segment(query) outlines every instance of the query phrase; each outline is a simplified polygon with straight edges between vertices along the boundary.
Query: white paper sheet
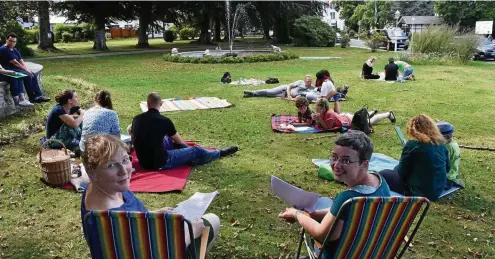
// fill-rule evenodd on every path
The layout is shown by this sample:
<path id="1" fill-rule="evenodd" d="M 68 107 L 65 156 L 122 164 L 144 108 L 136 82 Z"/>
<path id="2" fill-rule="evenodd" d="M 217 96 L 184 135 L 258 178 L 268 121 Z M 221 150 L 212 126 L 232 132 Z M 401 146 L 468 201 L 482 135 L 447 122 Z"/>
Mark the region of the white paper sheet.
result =
<path id="1" fill-rule="evenodd" d="M 202 217 L 213 200 L 220 192 L 216 191 L 211 193 L 203 193 L 197 192 L 192 196 L 188 199 L 178 204 L 178 205 L 173 211 L 173 212 L 181 214 L 187 219 L 191 221 L 198 220 Z"/>
<path id="2" fill-rule="evenodd" d="M 297 209 L 306 211 L 310 213 L 314 212 L 316 204 L 319 198 L 319 194 L 311 192 L 308 192 L 297 187 L 293 186 L 286 182 L 272 175 L 271 178 L 271 184 L 272 192 L 281 199 L 291 206 L 293 206 Z"/>

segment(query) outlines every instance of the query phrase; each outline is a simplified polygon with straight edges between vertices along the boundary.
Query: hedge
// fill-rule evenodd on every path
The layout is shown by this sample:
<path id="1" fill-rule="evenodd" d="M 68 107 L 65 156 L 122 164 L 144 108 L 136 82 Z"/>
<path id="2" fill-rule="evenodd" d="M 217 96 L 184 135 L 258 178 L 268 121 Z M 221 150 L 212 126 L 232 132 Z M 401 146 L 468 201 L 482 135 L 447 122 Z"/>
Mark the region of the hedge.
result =
<path id="1" fill-rule="evenodd" d="M 164 61 L 179 63 L 211 64 L 222 63 L 253 63 L 257 62 L 280 61 L 300 58 L 297 54 L 286 52 L 283 53 L 260 54 L 243 57 L 239 56 L 235 57 L 230 56 L 228 57 L 224 56 L 218 57 L 207 56 L 199 58 L 193 57 L 183 57 L 179 55 L 172 55 L 169 53 L 163 55 Z"/>

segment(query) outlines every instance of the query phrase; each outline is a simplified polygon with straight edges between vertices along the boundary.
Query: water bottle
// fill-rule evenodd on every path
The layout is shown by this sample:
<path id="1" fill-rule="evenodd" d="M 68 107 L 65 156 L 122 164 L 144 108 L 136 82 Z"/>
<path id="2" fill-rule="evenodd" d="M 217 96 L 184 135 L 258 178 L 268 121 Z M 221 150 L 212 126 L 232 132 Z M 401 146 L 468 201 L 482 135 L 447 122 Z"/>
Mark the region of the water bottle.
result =
<path id="1" fill-rule="evenodd" d="M 342 126 L 342 133 L 344 133 L 348 131 L 348 122 L 344 122 Z"/>

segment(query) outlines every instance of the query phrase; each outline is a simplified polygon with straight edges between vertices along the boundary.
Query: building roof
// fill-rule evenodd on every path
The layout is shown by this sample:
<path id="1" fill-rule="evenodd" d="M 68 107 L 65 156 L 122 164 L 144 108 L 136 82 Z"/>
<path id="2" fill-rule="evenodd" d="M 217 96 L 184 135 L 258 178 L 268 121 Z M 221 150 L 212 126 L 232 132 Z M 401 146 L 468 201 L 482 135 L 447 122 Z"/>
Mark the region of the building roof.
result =
<path id="1" fill-rule="evenodd" d="M 435 25 L 442 24 L 442 23 L 441 19 L 437 16 L 402 16 L 400 22 L 400 23 L 411 24 L 418 24 Z M 411 19 L 414 18 L 414 21 Z"/>

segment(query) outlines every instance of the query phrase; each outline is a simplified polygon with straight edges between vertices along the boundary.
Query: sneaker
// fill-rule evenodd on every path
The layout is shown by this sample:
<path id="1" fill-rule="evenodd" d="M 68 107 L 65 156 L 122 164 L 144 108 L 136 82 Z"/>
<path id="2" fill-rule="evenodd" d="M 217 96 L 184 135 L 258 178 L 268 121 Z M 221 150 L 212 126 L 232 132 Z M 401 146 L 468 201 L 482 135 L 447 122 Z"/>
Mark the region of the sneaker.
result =
<path id="1" fill-rule="evenodd" d="M 38 96 L 40 97 L 36 97 L 34 101 L 37 103 L 46 102 L 48 102 L 52 99 L 44 96 Z"/>
<path id="2" fill-rule="evenodd" d="M 244 91 L 244 95 L 243 96 L 244 98 L 256 96 L 255 95 L 253 92 L 249 91 Z"/>
<path id="3" fill-rule="evenodd" d="M 390 115 L 389 114 L 389 118 L 392 123 L 396 123 L 396 118 L 393 112 L 394 111 L 389 111 Z"/>
<path id="4" fill-rule="evenodd" d="M 24 107 L 32 107 L 35 105 L 27 100 L 23 100 L 18 102 L 19 106 Z"/>
<path id="5" fill-rule="evenodd" d="M 20 100 L 18 96 L 14 96 L 13 99 L 15 105 L 18 105 L 20 101 Z"/>
<path id="6" fill-rule="evenodd" d="M 224 157 L 230 155 L 231 155 L 237 152 L 240 149 L 236 146 L 234 146 L 220 150 L 220 157 Z"/>

